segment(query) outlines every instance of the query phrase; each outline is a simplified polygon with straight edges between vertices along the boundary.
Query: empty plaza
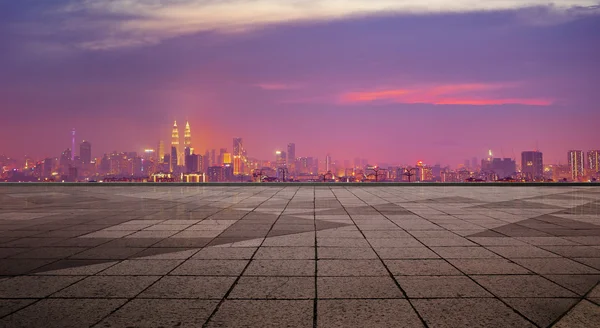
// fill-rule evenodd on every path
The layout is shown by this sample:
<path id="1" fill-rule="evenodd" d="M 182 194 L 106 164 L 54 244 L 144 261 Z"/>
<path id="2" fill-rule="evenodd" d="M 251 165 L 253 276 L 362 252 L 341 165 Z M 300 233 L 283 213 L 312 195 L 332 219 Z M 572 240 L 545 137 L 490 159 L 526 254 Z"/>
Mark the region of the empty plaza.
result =
<path id="1" fill-rule="evenodd" d="M 168 186 L 89 185 L 65 186 L 58 185 L 0 185 L 0 327 L 552 327 L 600 327 L 600 188 L 591 186 L 389 186 L 261 184 L 230 186 Z"/>

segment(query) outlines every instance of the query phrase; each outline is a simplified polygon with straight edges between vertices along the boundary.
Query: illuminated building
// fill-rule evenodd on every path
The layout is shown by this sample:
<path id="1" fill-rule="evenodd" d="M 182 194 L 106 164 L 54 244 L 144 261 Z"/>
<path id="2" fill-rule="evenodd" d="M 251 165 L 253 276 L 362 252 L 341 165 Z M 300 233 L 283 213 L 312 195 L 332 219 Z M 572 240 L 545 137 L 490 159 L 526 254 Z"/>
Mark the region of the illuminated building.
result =
<path id="1" fill-rule="evenodd" d="M 84 165 L 89 164 L 90 164 L 92 159 L 91 150 L 91 143 L 87 141 L 83 141 L 80 145 L 80 150 L 79 154 L 81 161 Z"/>
<path id="2" fill-rule="evenodd" d="M 574 181 L 578 181 L 582 179 L 584 175 L 584 152 L 580 150 L 572 150 L 568 152 L 568 162 L 571 174 L 571 179 Z"/>
<path id="3" fill-rule="evenodd" d="M 327 154 L 325 160 L 326 173 L 327 171 L 328 173 L 331 169 L 331 165 L 332 163 L 331 156 L 328 154 Z"/>
<path id="4" fill-rule="evenodd" d="M 209 182 L 224 182 L 225 180 L 225 170 L 223 166 L 212 166 L 207 168 L 207 178 Z"/>
<path id="5" fill-rule="evenodd" d="M 285 167 L 286 165 L 287 155 L 286 157 L 286 152 L 278 151 L 275 152 L 276 157 L 275 159 L 277 169 L 278 168 Z"/>
<path id="6" fill-rule="evenodd" d="M 70 159 L 72 163 L 75 159 L 75 136 L 76 132 L 74 128 L 72 130 L 72 145 L 71 150 L 72 150 Z"/>
<path id="7" fill-rule="evenodd" d="M 511 177 L 516 174 L 516 163 L 513 159 L 509 158 L 493 158 L 492 150 L 489 150 L 488 157 L 481 161 L 481 170 L 482 174 L 489 176 L 491 180 L 502 179 L 506 178 Z"/>
<path id="8" fill-rule="evenodd" d="M 543 157 L 541 152 L 537 151 L 523 151 L 521 157 L 521 171 L 526 180 L 536 180 L 543 179 L 544 174 Z"/>
<path id="9" fill-rule="evenodd" d="M 296 158 L 295 143 L 288 143 L 287 148 L 287 159 L 286 164 L 287 164 L 290 176 L 295 176 L 296 174 L 296 164 L 295 166 Z"/>
<path id="10" fill-rule="evenodd" d="M 164 160 L 165 152 L 164 141 L 162 140 L 159 141 L 158 150 L 158 162 L 163 162 Z"/>
<path id="11" fill-rule="evenodd" d="M 186 122 L 186 126 L 184 132 L 184 147 L 187 148 L 191 148 L 191 131 L 190 127 L 189 122 Z"/>
<path id="12" fill-rule="evenodd" d="M 195 173 L 202 172 L 202 156 L 195 154 L 186 154 L 185 159 L 185 164 L 186 172 L 189 173 Z"/>
<path id="13" fill-rule="evenodd" d="M 244 170 L 243 166 L 245 158 L 242 138 L 233 138 L 233 165 L 234 175 L 244 174 Z"/>
<path id="14" fill-rule="evenodd" d="M 179 153 L 178 149 L 179 147 L 179 134 L 177 124 L 175 120 L 174 125 L 172 131 L 171 149 L 170 156 L 170 172 L 174 172 L 176 168 L 179 164 L 178 160 L 180 159 L 178 157 Z"/>
<path id="15" fill-rule="evenodd" d="M 589 171 L 588 173 L 591 175 L 596 175 L 599 171 L 600 173 L 600 156 L 599 158 L 600 151 L 598 150 L 589 150 L 587 153 L 587 167 Z"/>

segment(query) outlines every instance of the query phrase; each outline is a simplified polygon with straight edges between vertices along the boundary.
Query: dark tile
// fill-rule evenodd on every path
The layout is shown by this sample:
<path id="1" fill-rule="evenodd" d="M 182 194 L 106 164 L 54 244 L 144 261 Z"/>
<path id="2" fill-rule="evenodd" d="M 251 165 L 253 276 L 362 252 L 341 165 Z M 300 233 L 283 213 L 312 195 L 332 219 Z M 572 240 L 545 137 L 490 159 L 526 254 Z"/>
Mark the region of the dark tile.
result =
<path id="1" fill-rule="evenodd" d="M 222 299 L 236 279 L 235 277 L 194 276 L 165 276 L 151 286 L 139 295 L 138 298 L 179 298 L 202 299 Z"/>
<path id="2" fill-rule="evenodd" d="M 351 327 L 371 327 L 375 328 L 380 327 L 424 327 L 415 312 L 406 300 L 398 299 L 381 300 L 373 299 L 371 300 L 319 300 L 317 304 L 317 327 L 338 327 L 342 328 Z"/>
<path id="3" fill-rule="evenodd" d="M 313 327 L 313 300 L 226 300 L 220 307 L 216 314 L 208 323 L 205 327 L 258 327 L 263 328 L 272 327 L 276 328 L 283 327 Z"/>
<path id="4" fill-rule="evenodd" d="M 0 280 L 0 298 L 41 298 L 46 297 L 82 279 L 84 277 L 72 276 L 20 276 L 3 280 Z"/>
<path id="5" fill-rule="evenodd" d="M 230 299 L 311 299 L 315 297 L 314 278 L 310 277 L 262 277 L 243 276 L 239 280 L 229 296 Z"/>
<path id="6" fill-rule="evenodd" d="M 100 275 L 164 275 L 168 273 L 184 261 L 182 260 L 149 260 L 136 259 L 132 260 L 125 260 L 120 262 L 101 272 Z"/>
<path id="7" fill-rule="evenodd" d="M 463 274 L 444 260 L 440 259 L 426 259 L 422 260 L 418 259 L 410 259 L 406 260 L 383 260 L 394 276 L 401 275 L 445 275 L 443 276 L 452 275 L 461 275 Z"/>
<path id="8" fill-rule="evenodd" d="M 500 259 L 449 259 L 448 261 L 453 265 L 466 274 L 471 275 L 509 274 L 530 274 L 530 271 L 508 260 L 499 258 Z"/>
<path id="9" fill-rule="evenodd" d="M 135 296 L 160 278 L 157 276 L 90 276 L 53 295 L 53 297 L 84 298 L 131 298 Z"/>
<path id="10" fill-rule="evenodd" d="M 244 274 L 248 276 L 315 276 L 315 260 L 253 260 L 248 267 Z"/>
<path id="11" fill-rule="evenodd" d="M 468 299 L 417 299 L 412 301 L 416 309 L 430 327 L 449 327 L 456 328 L 463 327 L 467 328 L 474 327 L 536 327 L 500 301 L 492 298 L 470 298 Z"/>
<path id="12" fill-rule="evenodd" d="M 248 260 L 187 260 L 169 274 L 174 275 L 182 275 L 215 276 L 236 276 L 240 275 L 248 262 Z"/>
<path id="13" fill-rule="evenodd" d="M 493 297 L 490 294 L 466 276 L 397 276 L 395 278 L 406 293 L 409 298 L 451 298 L 474 297 Z"/>
<path id="14" fill-rule="evenodd" d="M 13 312 L 23 308 L 36 301 L 35 299 L 0 299 L 0 317 L 3 317 Z"/>
<path id="15" fill-rule="evenodd" d="M 380 260 L 320 260 L 317 262 L 318 270 L 318 276 L 322 277 L 323 276 L 390 276 Z"/>
<path id="16" fill-rule="evenodd" d="M 388 277 L 319 277 L 317 280 L 318 299 L 334 298 L 402 298 L 404 297 L 401 291 L 397 286 L 392 278 Z"/>
<path id="17" fill-rule="evenodd" d="M 97 327 L 201 327 L 208 318 L 218 304 L 218 301 L 200 300 L 150 299 L 134 299 L 109 316 L 100 323 Z"/>
<path id="18" fill-rule="evenodd" d="M 576 297 L 577 295 L 542 277 L 534 275 L 506 275 L 502 276 L 494 275 L 488 276 L 473 276 L 473 279 L 497 296 L 502 297 Z"/>
<path id="19" fill-rule="evenodd" d="M 59 328 L 68 327 L 77 327 L 92 326 L 127 301 L 124 299 L 45 299 L 28 307 L 0 320 L 0 326 L 7 327 L 55 327 Z"/>
<path id="20" fill-rule="evenodd" d="M 503 298 L 503 300 L 511 307 L 515 309 L 522 314 L 541 327 L 549 327 L 552 322 L 553 322 L 570 309 L 579 300 L 572 298 Z"/>

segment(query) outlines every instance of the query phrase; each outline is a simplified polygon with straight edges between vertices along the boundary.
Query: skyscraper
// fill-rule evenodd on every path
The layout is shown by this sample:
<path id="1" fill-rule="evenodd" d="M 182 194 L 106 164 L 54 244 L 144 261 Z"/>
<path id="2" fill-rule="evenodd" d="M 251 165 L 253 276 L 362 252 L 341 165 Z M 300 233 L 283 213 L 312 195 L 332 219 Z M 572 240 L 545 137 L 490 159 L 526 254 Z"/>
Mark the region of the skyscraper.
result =
<path id="1" fill-rule="evenodd" d="M 177 124 L 175 120 L 172 131 L 171 150 L 170 158 L 171 160 L 171 169 L 170 167 L 171 172 L 173 172 L 176 166 L 179 165 L 178 159 L 179 157 L 179 134 Z"/>
<path id="2" fill-rule="evenodd" d="M 191 148 L 191 130 L 189 122 L 186 122 L 186 125 L 184 133 L 184 144 L 185 148 Z"/>
<path id="3" fill-rule="evenodd" d="M 158 150 L 158 162 L 162 162 L 164 160 L 165 152 L 164 141 L 162 140 L 159 141 Z"/>
<path id="4" fill-rule="evenodd" d="M 70 161 L 74 161 L 75 157 L 75 136 L 76 132 L 74 128 L 72 130 L 72 145 L 71 150 L 72 150 L 70 155 L 71 155 Z"/>
<path id="5" fill-rule="evenodd" d="M 579 181 L 584 175 L 584 152 L 580 150 L 572 150 L 568 152 L 568 161 L 571 174 L 571 179 L 574 181 Z"/>
<path id="6" fill-rule="evenodd" d="M 589 150 L 587 153 L 587 166 L 590 174 L 595 174 L 600 171 L 600 150 Z"/>
<path id="7" fill-rule="evenodd" d="M 233 138 L 233 173 L 234 175 L 238 175 L 243 173 L 243 169 L 242 167 L 243 163 L 242 159 L 243 155 L 243 143 L 242 138 Z"/>
<path id="8" fill-rule="evenodd" d="M 543 156 L 541 152 L 537 151 L 523 151 L 521 158 L 521 170 L 526 179 L 530 180 L 534 180 L 538 179 L 543 178 Z"/>
<path id="9" fill-rule="evenodd" d="M 79 154 L 81 161 L 83 164 L 87 164 L 91 163 L 92 156 L 91 155 L 91 143 L 87 141 L 83 141 L 80 145 L 80 150 Z"/>
<path id="10" fill-rule="evenodd" d="M 288 143 L 287 148 L 287 159 L 288 173 L 291 177 L 295 177 L 297 173 L 296 170 L 296 160 L 295 143 Z"/>

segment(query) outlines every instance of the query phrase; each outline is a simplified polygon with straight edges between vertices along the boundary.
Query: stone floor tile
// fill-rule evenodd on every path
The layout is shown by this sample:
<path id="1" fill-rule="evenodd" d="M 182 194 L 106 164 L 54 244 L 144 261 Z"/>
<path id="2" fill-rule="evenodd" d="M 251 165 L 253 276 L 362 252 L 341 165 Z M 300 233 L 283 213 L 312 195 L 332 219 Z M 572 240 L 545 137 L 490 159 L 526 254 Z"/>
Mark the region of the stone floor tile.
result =
<path id="1" fill-rule="evenodd" d="M 558 254 L 562 256 L 573 258 L 575 257 L 580 258 L 595 258 L 600 257 L 600 250 L 593 247 L 587 246 L 540 246 L 543 248 L 551 252 Z"/>
<path id="2" fill-rule="evenodd" d="M 424 245 L 416 239 L 411 237 L 412 238 L 369 238 L 368 241 L 370 245 L 374 248 L 394 248 L 417 247 L 421 247 Z"/>
<path id="3" fill-rule="evenodd" d="M 432 247 L 431 249 L 442 257 L 448 259 L 455 258 L 462 259 L 466 259 L 470 258 L 475 259 L 498 258 L 501 257 L 495 254 L 483 247 Z"/>
<path id="4" fill-rule="evenodd" d="M 32 274 L 41 275 L 55 275 L 53 276 L 61 275 L 68 276 L 83 275 L 81 276 L 93 275 L 110 267 L 116 264 L 116 261 L 92 260 L 60 260 L 39 268 L 33 271 Z"/>
<path id="5" fill-rule="evenodd" d="M 219 301 L 209 300 L 147 299 L 134 299 L 106 318 L 94 327 L 191 327 L 201 327 L 216 307 Z"/>
<path id="6" fill-rule="evenodd" d="M 375 250 L 379 256 L 383 259 L 435 259 L 441 257 L 435 253 L 428 248 L 424 247 L 409 247 L 407 248 L 403 247 L 401 248 L 397 247 L 393 248 L 387 247 L 381 248 L 375 248 Z"/>
<path id="7" fill-rule="evenodd" d="M 447 246 L 476 246 L 476 244 L 466 238 L 458 237 L 459 236 L 451 238 L 442 238 L 426 237 L 418 238 L 420 242 L 427 246 L 431 247 L 440 246 L 438 247 Z"/>
<path id="8" fill-rule="evenodd" d="M 553 328 L 569 328 L 578 327 L 595 328 L 600 327 L 600 306 L 592 303 L 586 300 L 582 300 L 554 325 Z"/>
<path id="9" fill-rule="evenodd" d="M 202 299 L 222 299 L 237 278 L 233 277 L 199 276 L 164 276 L 159 280 L 139 295 L 138 298 L 179 298 Z"/>
<path id="10" fill-rule="evenodd" d="M 576 293 L 581 296 L 585 295 L 589 290 L 593 288 L 596 284 L 600 282 L 600 275 L 564 275 L 543 275 L 548 279 L 559 285 L 572 291 Z"/>
<path id="11" fill-rule="evenodd" d="M 422 323 L 417 315 L 410 305 L 407 300 L 397 299 L 382 300 L 374 299 L 368 300 L 319 300 L 317 304 L 317 327 L 325 328 L 367 327 L 377 328 L 389 327 L 423 327 Z"/>
<path id="12" fill-rule="evenodd" d="M 523 315 L 541 327 L 549 327 L 552 322 L 553 322 L 570 309 L 573 305 L 580 300 L 573 298 L 503 298 L 503 301 Z"/>
<path id="13" fill-rule="evenodd" d="M 11 313 L 21 309 L 38 300 L 34 299 L 0 299 L 0 318 L 5 316 Z"/>
<path id="14" fill-rule="evenodd" d="M 478 327 L 482 328 L 493 327 L 518 327 L 523 328 L 535 326 L 498 300 L 493 298 L 479 298 L 455 299 L 418 299 L 411 301 L 418 312 L 423 318 L 429 327 L 447 327 L 458 328 L 463 327 L 467 328 Z"/>
<path id="15" fill-rule="evenodd" d="M 384 260 L 384 262 L 392 273 L 394 276 L 401 275 L 442 275 L 446 276 L 451 275 L 461 275 L 463 274 L 447 262 L 441 259 L 408 259 L 406 260 Z"/>
<path id="16" fill-rule="evenodd" d="M 230 299 L 313 299 L 315 296 L 315 283 L 313 277 L 264 277 L 242 276 L 237 283 L 229 296 Z"/>
<path id="17" fill-rule="evenodd" d="M 286 327 L 292 327 L 305 328 L 313 327 L 313 300 L 226 300 L 219 308 L 217 312 L 208 323 L 205 327 L 251 327 L 264 328 L 271 327 L 275 328 Z"/>
<path id="18" fill-rule="evenodd" d="M 325 276 L 390 276 L 380 260 L 317 260 L 318 272 L 318 276 L 322 277 Z"/>
<path id="19" fill-rule="evenodd" d="M 44 299 L 9 316 L 0 320 L 0 326 L 5 327 L 55 327 L 59 328 L 68 327 L 79 327 L 92 326 L 127 301 L 124 299 Z"/>
<path id="20" fill-rule="evenodd" d="M 370 247 L 365 239 L 351 238 L 335 238 L 326 237 L 322 238 L 317 238 L 317 245 L 320 247 L 333 247 L 354 248 L 361 247 L 366 248 Z"/>
<path id="21" fill-rule="evenodd" d="M 0 280 L 0 298 L 41 298 L 46 297 L 84 278 L 80 276 L 19 276 L 16 277 Z"/>
<path id="22" fill-rule="evenodd" d="M 243 274 L 247 276 L 315 276 L 315 260 L 253 260 Z"/>
<path id="23" fill-rule="evenodd" d="M 124 260 L 99 273 L 101 275 L 164 275 L 168 273 L 185 260 L 155 260 L 135 259 L 133 260 Z"/>
<path id="24" fill-rule="evenodd" d="M 377 254 L 370 248 L 350 248 L 328 247 L 319 247 L 317 251 L 318 259 L 342 259 L 346 260 L 353 259 L 378 259 Z"/>
<path id="25" fill-rule="evenodd" d="M 335 298 L 397 298 L 405 298 L 391 277 L 385 277 L 321 277 L 317 278 L 318 299 Z"/>
<path id="26" fill-rule="evenodd" d="M 187 260 L 169 274 L 174 275 L 220 276 L 239 276 L 248 263 L 248 260 Z"/>
<path id="27" fill-rule="evenodd" d="M 566 258 L 546 258 L 542 259 L 513 259 L 513 261 L 526 268 L 538 274 L 600 274 L 600 271 Z"/>
<path id="28" fill-rule="evenodd" d="M 552 253 L 541 248 L 534 246 L 526 245 L 528 246 L 492 246 L 486 247 L 491 251 L 509 259 L 516 258 L 545 258 L 560 257 L 560 256 Z"/>
<path id="29" fill-rule="evenodd" d="M 576 297 L 577 295 L 550 281 L 542 277 L 534 275 L 491 275 L 487 276 L 473 276 L 473 279 L 497 296 L 502 297 Z"/>
<path id="30" fill-rule="evenodd" d="M 502 274 L 531 274 L 530 271 L 517 264 L 505 259 L 500 258 L 496 259 L 448 259 L 449 262 L 467 275 L 479 275 Z"/>
<path id="31" fill-rule="evenodd" d="M 104 247 L 100 246 L 98 247 L 92 248 L 69 257 L 71 259 L 91 259 L 114 260 L 120 260 L 129 258 L 146 249 L 145 248 L 119 247 Z"/>
<path id="32" fill-rule="evenodd" d="M 311 260 L 315 259 L 315 251 L 314 247 L 260 247 L 253 258 L 258 259 L 279 259 L 302 260 Z"/>
<path id="33" fill-rule="evenodd" d="M 131 298 L 135 296 L 160 278 L 159 276 L 90 276 L 52 295 L 52 297 L 71 298 Z"/>
<path id="34" fill-rule="evenodd" d="M 196 253 L 191 259 L 212 259 L 217 260 L 221 259 L 225 260 L 246 259 L 251 259 L 257 248 L 253 247 L 244 248 L 240 247 L 233 248 L 217 247 L 205 247 Z"/>
<path id="35" fill-rule="evenodd" d="M 406 293 L 409 298 L 450 298 L 473 297 L 494 297 L 466 276 L 396 276 L 395 278 Z"/>

